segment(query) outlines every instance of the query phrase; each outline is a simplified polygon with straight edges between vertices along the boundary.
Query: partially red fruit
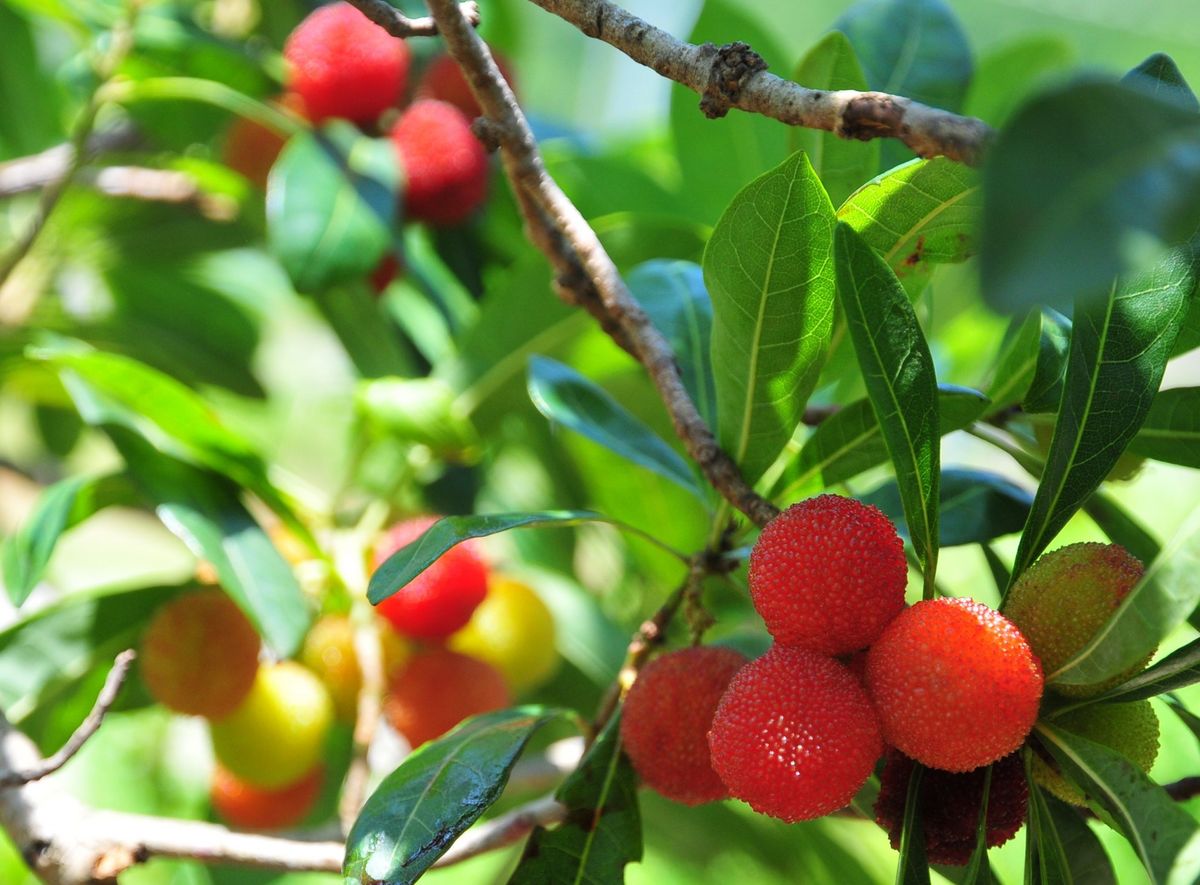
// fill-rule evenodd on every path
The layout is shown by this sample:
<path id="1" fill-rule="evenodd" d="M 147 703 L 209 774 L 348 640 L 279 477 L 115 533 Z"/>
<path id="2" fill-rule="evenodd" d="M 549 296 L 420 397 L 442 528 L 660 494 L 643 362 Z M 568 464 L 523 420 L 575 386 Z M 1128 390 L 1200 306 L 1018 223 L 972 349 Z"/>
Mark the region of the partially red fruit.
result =
<path id="1" fill-rule="evenodd" d="M 932 768 L 961 772 L 978 768 L 1013 752 L 1024 742 L 1036 719 L 1043 688 L 1041 664 L 1018 629 L 998 612 L 972 600 L 944 598 L 919 602 L 894 619 L 867 654 L 866 683 L 880 718 L 884 739 L 898 750 Z"/>
<path id="2" fill-rule="evenodd" d="M 277 789 L 263 789 L 247 783 L 218 765 L 215 770 L 210 795 L 212 805 L 223 820 L 235 827 L 256 830 L 280 829 L 297 825 L 305 818 L 314 805 L 320 792 L 323 770 L 318 767 L 296 782 Z"/>
<path id="3" fill-rule="evenodd" d="M 922 773 L 918 807 L 927 860 L 932 863 L 951 865 L 967 865 L 976 845 L 979 816 L 987 767 L 964 773 L 956 773 L 927 769 Z M 996 847 L 1008 841 L 1019 831 L 1027 815 L 1028 787 L 1020 754 L 1014 753 L 993 763 L 987 810 L 986 845 Z M 893 749 L 888 754 L 875 807 L 876 820 L 888 833 L 892 847 L 899 851 L 910 779 L 914 768 L 914 761 Z"/>
<path id="4" fill-rule="evenodd" d="M 655 659 L 644 668 L 631 689 L 624 704 L 621 723 L 622 745 L 638 774 L 647 785 L 669 799 L 688 805 L 694 805 L 726 798 L 729 791 L 713 769 L 707 739 L 717 706 L 731 679 L 748 661 L 742 654 L 732 649 L 716 647 L 693 647 L 670 653 Z"/>
<path id="5" fill-rule="evenodd" d="M 403 41 L 391 36 L 349 3 L 337 2 L 318 8 L 302 21 L 289 36 L 284 48 L 284 57 L 290 64 L 290 88 L 302 97 L 308 118 L 316 124 L 335 116 L 361 124 L 370 124 L 397 101 L 405 89 L 410 61 L 409 49 Z"/>
<path id="6" fill-rule="evenodd" d="M 389 621 L 398 632 L 413 638 L 431 640 L 444 639 L 467 624 L 476 608 L 486 596 L 488 576 L 487 569 L 472 543 L 467 540 L 451 548 L 423 572 L 377 606 L 379 613 Z M 399 523 L 389 530 L 375 550 L 374 564 L 376 569 L 391 555 L 417 538 L 436 521 L 437 517 L 419 517 Z"/>
<path id="7" fill-rule="evenodd" d="M 455 106 L 471 119 L 482 115 L 482 111 L 457 63 L 450 55 L 440 55 L 429 64 L 422 75 L 416 90 L 416 98 L 421 99 L 431 99 L 446 102 Z M 494 50 L 492 54 L 502 76 L 515 91 L 513 74 L 510 66 L 502 55 Z"/>
<path id="8" fill-rule="evenodd" d="M 735 675 L 717 709 L 708 738 L 713 766 L 733 797 L 744 800 L 757 811 L 790 822 L 818 818 L 847 805 L 866 780 L 884 749 L 876 716 L 860 681 L 844 666 L 833 659 L 807 650 L 777 645 Z"/>
<path id="9" fill-rule="evenodd" d="M 837 495 L 823 495 L 794 504 L 765 526 L 750 555 L 749 586 L 753 602 L 777 643 L 797 646 L 830 655 L 850 653 L 869 646 L 903 607 L 907 570 L 902 543 L 892 522 L 875 507 Z"/>
<path id="10" fill-rule="evenodd" d="M 405 175 L 404 211 L 408 218 L 436 225 L 451 226 L 465 221 L 483 202 L 487 193 L 488 161 L 485 149 L 472 132 L 468 118 L 456 107 L 441 101 L 421 100 L 412 104 L 397 121 L 390 133 L 397 150 Z"/>
<path id="11" fill-rule="evenodd" d="M 443 648 L 431 648 L 414 656 L 392 684 L 384 701 L 384 713 L 389 722 L 414 748 L 447 732 L 465 718 L 505 707 L 510 703 L 507 685 L 501 673 L 489 664 Z"/>

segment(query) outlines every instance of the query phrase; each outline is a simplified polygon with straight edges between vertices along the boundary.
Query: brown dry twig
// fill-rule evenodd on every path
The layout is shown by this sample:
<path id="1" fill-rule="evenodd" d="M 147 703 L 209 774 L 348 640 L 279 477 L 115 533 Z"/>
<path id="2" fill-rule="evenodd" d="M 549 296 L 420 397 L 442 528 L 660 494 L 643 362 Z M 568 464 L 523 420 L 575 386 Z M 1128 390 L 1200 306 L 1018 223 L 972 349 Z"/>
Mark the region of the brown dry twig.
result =
<path id="1" fill-rule="evenodd" d="M 436 35 L 439 31 L 436 22 L 431 17 L 409 18 L 385 0 L 354 0 L 353 4 L 369 19 L 394 37 L 401 38 Z M 480 18 L 478 3 L 472 0 L 461 4 L 462 14 L 473 27 L 478 25 Z"/>

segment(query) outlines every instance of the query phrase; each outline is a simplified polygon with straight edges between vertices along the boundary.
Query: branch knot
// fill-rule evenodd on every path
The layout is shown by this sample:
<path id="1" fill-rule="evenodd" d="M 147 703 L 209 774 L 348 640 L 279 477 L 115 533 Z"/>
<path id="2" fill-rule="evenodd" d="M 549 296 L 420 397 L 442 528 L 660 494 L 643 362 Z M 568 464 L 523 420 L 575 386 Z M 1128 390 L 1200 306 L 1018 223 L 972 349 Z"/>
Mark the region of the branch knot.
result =
<path id="1" fill-rule="evenodd" d="M 738 100 L 746 82 L 756 74 L 766 70 L 768 66 L 763 58 L 744 42 L 732 42 L 716 48 L 709 76 L 700 105 L 701 111 L 710 119 L 722 118 Z M 703 48 L 710 51 L 715 47 L 706 43 Z"/>

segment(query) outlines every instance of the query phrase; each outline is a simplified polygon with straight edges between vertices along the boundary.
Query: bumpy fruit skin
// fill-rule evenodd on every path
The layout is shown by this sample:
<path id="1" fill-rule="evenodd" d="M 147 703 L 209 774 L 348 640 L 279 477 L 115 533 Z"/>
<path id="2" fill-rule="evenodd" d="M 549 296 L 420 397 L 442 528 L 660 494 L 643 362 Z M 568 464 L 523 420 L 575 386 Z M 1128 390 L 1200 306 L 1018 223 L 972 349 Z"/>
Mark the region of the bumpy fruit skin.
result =
<path id="1" fill-rule="evenodd" d="M 823 495 L 792 505 L 764 528 L 750 555 L 749 585 L 753 602 L 778 644 L 798 646 L 830 655 L 850 653 L 869 646 L 903 608 L 907 571 L 902 542 L 893 525 L 877 508 L 837 495 Z"/>
<path id="2" fill-rule="evenodd" d="M 343 615 L 327 615 L 318 620 L 309 631 L 300 654 L 300 661 L 324 683 L 333 701 L 337 718 L 345 722 L 355 722 L 362 679 L 354 643 L 354 627 L 349 618 Z M 386 628 L 378 632 L 385 678 L 389 680 L 399 672 L 412 653 L 407 643 L 395 631 Z"/>
<path id="3" fill-rule="evenodd" d="M 290 66 L 290 88 L 302 98 L 306 115 L 316 124 L 335 116 L 361 124 L 370 124 L 399 99 L 405 89 L 410 62 L 409 50 L 404 41 L 392 37 L 348 3 L 338 2 L 317 8 L 294 29 L 284 46 L 284 56 Z"/>
<path id="4" fill-rule="evenodd" d="M 252 786 L 218 765 L 215 770 L 210 792 L 211 803 L 218 814 L 227 824 L 243 829 L 260 830 L 281 829 L 299 824 L 314 806 L 320 792 L 324 769 L 318 767 L 295 782 L 276 789 L 267 790 Z"/>
<path id="5" fill-rule="evenodd" d="M 454 634 L 447 643 L 451 649 L 477 658 L 491 664 L 502 672 L 513 692 L 518 693 L 542 683 L 554 673 L 559 660 L 556 644 L 556 629 L 554 619 L 546 605 L 532 588 L 511 578 L 495 577 L 490 582 L 487 595 L 466 626 Z"/>
<path id="6" fill-rule="evenodd" d="M 736 673 L 718 706 L 708 738 L 713 766 L 732 796 L 748 803 L 754 810 L 790 822 L 817 818 L 847 805 L 866 780 L 884 749 L 876 715 L 859 680 L 836 660 L 807 650 L 777 645 Z"/>
<path id="7" fill-rule="evenodd" d="M 465 221 L 484 201 L 487 193 L 488 163 L 486 150 L 471 131 L 469 119 L 459 110 L 446 102 L 421 100 L 413 103 L 396 122 L 390 133 L 405 174 L 404 210 L 407 218 L 440 226 L 452 226 Z"/>
<path id="8" fill-rule="evenodd" d="M 644 783 L 667 798 L 691 806 L 726 798 L 730 792 L 713 769 L 707 737 L 716 709 L 732 678 L 747 662 L 747 658 L 735 650 L 717 647 L 693 647 L 666 654 L 650 662 L 641 672 L 625 700 L 620 727 L 623 748 Z"/>
<path id="9" fill-rule="evenodd" d="M 927 860 L 932 863 L 951 865 L 967 865 L 976 845 L 977 831 L 987 767 L 957 774 L 928 768 L 922 774 L 919 810 Z M 988 799 L 986 838 L 988 847 L 996 847 L 1005 843 L 1019 831 L 1026 817 L 1028 801 L 1028 787 L 1020 754 L 1015 752 L 993 763 Z M 889 749 L 875 807 L 876 821 L 888 833 L 892 848 L 899 850 L 910 778 L 914 768 L 914 762 L 894 749 Z"/>
<path id="10" fill-rule="evenodd" d="M 417 577 L 378 605 L 377 609 L 402 635 L 423 640 L 443 640 L 467 624 L 475 610 L 487 595 L 488 572 L 474 545 L 468 541 L 454 546 Z M 421 517 L 399 523 L 389 530 L 376 548 L 374 565 L 377 569 L 388 557 L 418 537 L 436 521 L 436 517 Z"/>
<path id="11" fill-rule="evenodd" d="M 218 718 L 229 714 L 241 704 L 251 690 L 258 668 L 259 638 L 254 628 L 233 601 L 218 588 L 206 588 L 181 595 L 160 608 L 143 634 L 139 658 L 142 677 L 154 699 L 176 712 Z"/>
<path id="12" fill-rule="evenodd" d="M 1124 598 L 1140 579 L 1144 571 L 1142 564 L 1121 546 L 1096 543 L 1076 543 L 1042 555 L 1014 584 L 1003 607 L 1003 613 L 1021 630 L 1040 659 L 1047 674 L 1053 674 L 1083 648 L 1119 607 Z M 1052 682 L 1048 685 L 1054 692 L 1073 697 L 1094 696 L 1122 682 L 1143 669 L 1153 653 L 1124 672 L 1101 683 L 1089 685 L 1063 685 Z"/>
<path id="13" fill-rule="evenodd" d="M 325 687 L 313 673 L 297 663 L 287 661 L 260 668 L 252 689 L 243 702 L 232 714 L 211 724 L 213 747 L 218 762 L 238 778 L 257 788 L 278 789 L 295 782 L 313 769 L 321 758 L 325 740 L 334 719 L 333 704 Z"/>
<path id="14" fill-rule="evenodd" d="M 906 610 L 889 625 L 867 654 L 866 684 L 879 716 L 885 741 L 926 766 L 954 772 L 969 771 L 1008 755 L 1023 743 L 1036 720 L 1043 687 L 1041 664 L 1018 629 L 999 613 L 974 600 L 945 598 L 920 602 Z"/>
<path id="15" fill-rule="evenodd" d="M 392 683 L 384 700 L 384 714 L 391 725 L 415 748 L 446 733 L 465 718 L 509 706 L 510 698 L 503 676 L 489 664 L 444 648 L 431 648 L 415 655 Z"/>
<path id="16" fill-rule="evenodd" d="M 1053 725 L 1108 747 L 1129 759 L 1147 774 L 1156 760 L 1159 748 L 1160 727 L 1158 717 L 1149 700 L 1135 702 L 1118 704 L 1097 704 L 1065 713 L 1052 720 Z M 1054 764 L 1036 753 L 1033 758 L 1033 777 L 1039 784 L 1061 800 L 1079 806 L 1086 805 L 1084 793 L 1062 775 Z"/>
<path id="17" fill-rule="evenodd" d="M 452 104 L 471 120 L 482 115 L 482 111 L 458 65 L 450 55 L 441 55 L 432 60 L 421 76 L 416 91 L 416 98 L 421 99 L 432 99 Z M 493 50 L 493 55 L 502 76 L 515 91 L 514 80 L 511 67 L 501 54 Z"/>

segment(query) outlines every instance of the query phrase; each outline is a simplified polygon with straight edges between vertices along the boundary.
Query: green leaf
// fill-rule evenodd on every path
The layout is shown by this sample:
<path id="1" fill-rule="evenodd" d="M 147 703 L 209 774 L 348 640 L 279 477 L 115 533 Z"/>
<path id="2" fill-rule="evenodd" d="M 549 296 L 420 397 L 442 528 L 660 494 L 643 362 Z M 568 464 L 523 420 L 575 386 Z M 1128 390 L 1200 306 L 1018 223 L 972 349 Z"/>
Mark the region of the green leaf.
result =
<path id="1" fill-rule="evenodd" d="M 980 272 L 983 293 L 990 306 L 1001 311 L 1019 311 L 1039 303 L 1065 310 L 1077 299 L 1093 299 L 1119 274 L 1134 268 L 1133 254 L 1144 253 L 1147 236 L 1172 245 L 1192 235 L 1200 221 L 1200 115 L 1174 101 L 1148 94 L 1145 88 L 1098 79 L 1084 79 L 1046 91 L 1023 107 L 992 145 L 983 175 L 984 203 Z"/>
<path id="2" fill-rule="evenodd" d="M 940 431 L 938 413 L 938 391 L 932 358 L 911 304 L 888 266 L 852 228 L 840 222 L 835 235 L 838 291 L 867 390 L 895 470 L 910 538 L 923 566 L 927 593 L 932 592 L 937 556 L 940 455 Z"/>
<path id="3" fill-rule="evenodd" d="M 386 139 L 367 139 L 348 123 L 335 121 L 319 131 L 299 133 L 290 139 L 271 170 L 267 191 L 267 242 L 292 279 L 298 291 L 310 293 L 369 274 L 388 249 L 397 208 L 398 170 L 394 146 Z"/>
<path id="4" fill-rule="evenodd" d="M 509 880 L 509 885 L 541 885 L 545 883 L 611 883 L 623 881 L 624 866 L 642 859 L 642 828 L 637 798 L 637 781 L 631 765 L 621 752 L 618 716 L 614 716 L 575 770 L 559 787 L 554 796 L 568 808 L 567 819 L 553 831 L 536 828 L 528 840 L 520 863 Z"/>
<path id="5" fill-rule="evenodd" d="M 1039 737 L 1067 776 L 1077 783 L 1115 823 L 1134 848 L 1154 883 L 1192 883 L 1200 876 L 1200 824 L 1176 804 L 1161 787 L 1154 783 L 1135 765 L 1109 748 L 1087 739 L 1042 723 L 1037 729 Z"/>
<path id="6" fill-rule="evenodd" d="M 1105 702 L 1124 703 L 1154 697 L 1195 683 L 1200 681 L 1200 640 L 1193 640 L 1127 681 L 1095 698 L 1089 698 L 1088 702 Z"/>
<path id="7" fill-rule="evenodd" d="M 1046 681 L 1072 685 L 1086 685 L 1102 682 L 1123 671 L 1154 650 L 1165 636 L 1192 613 L 1200 601 L 1200 511 L 1190 518 L 1165 547 L 1111 617 L 1084 648 L 1056 672 L 1046 674 Z"/>
<path id="8" fill-rule="evenodd" d="M 1031 791 L 1040 794 L 1040 813 L 1051 821 L 1066 859 L 1066 863 L 1074 882 L 1084 885 L 1117 885 L 1117 878 L 1111 862 L 1101 841 L 1076 808 L 1060 801 L 1038 789 L 1031 787 Z"/>
<path id="9" fill-rule="evenodd" d="M 626 282 L 631 292 L 672 347 L 678 362 L 683 382 L 701 414 L 710 426 L 714 426 L 717 412 L 715 386 L 710 354 L 713 316 L 712 304 L 705 286 L 702 269 L 693 262 L 655 260 L 638 265 L 627 275 Z"/>
<path id="10" fill-rule="evenodd" d="M 948 547 L 983 542 L 1020 531 L 1026 519 L 1033 495 L 1000 475 L 969 469 L 946 469 L 941 473 L 940 488 L 939 546 Z M 886 516 L 898 522 L 903 513 L 899 489 L 895 481 L 889 481 L 861 498 L 864 502 L 878 507 Z M 902 528 L 900 534 L 907 537 L 907 532 Z"/>
<path id="11" fill-rule="evenodd" d="M 366 378 L 417 374 L 416 361 L 413 355 L 404 345 L 395 325 L 390 322 L 381 302 L 369 292 L 366 285 L 360 282 L 356 285 L 337 286 L 313 293 L 313 303 L 339 340 L 358 373 Z"/>
<path id="12" fill-rule="evenodd" d="M 832 260 L 833 209 L 805 154 L 796 153 L 781 165 L 751 182 L 734 198 L 714 230 L 703 257 L 704 275 L 713 303 L 712 361 L 717 371 L 718 438 L 740 467 L 746 480 L 752 483 L 769 467 L 793 435 L 819 374 L 832 331 L 835 280 Z"/>
<path id="13" fill-rule="evenodd" d="M 991 885 L 993 878 L 987 855 L 987 836 L 988 832 L 987 817 L 993 768 L 989 764 L 984 780 L 977 827 L 976 845 L 959 885 Z"/>
<path id="14" fill-rule="evenodd" d="M 981 200 L 978 172 L 962 164 L 941 158 L 930 160 L 914 160 L 884 173 L 856 190 L 837 210 L 837 218 L 853 227 L 883 258 L 900 280 L 911 297 L 917 295 L 926 284 L 935 265 L 966 261 L 975 251 Z"/>
<path id="15" fill-rule="evenodd" d="M 1148 566 L 1156 560 L 1161 551 L 1161 546 L 1156 538 L 1149 532 L 1113 498 L 1100 490 L 1091 495 L 1085 503 L 1083 509 L 1111 541 L 1122 546 L 1145 565 Z"/>
<path id="16" fill-rule="evenodd" d="M 437 378 L 383 378 L 360 383 L 355 394 L 356 409 L 372 429 L 402 442 L 427 446 L 438 458 L 470 461 L 478 456 L 481 441 L 469 418 L 457 404 L 455 390 Z"/>
<path id="17" fill-rule="evenodd" d="M 1081 302 L 1075 313 L 1062 400 L 1045 467 L 1029 519 L 1021 539 L 1013 569 L 1015 579 L 1034 561 L 1092 492 L 1098 488 L 1138 430 L 1150 408 L 1186 310 L 1186 301 L 1196 281 L 1196 262 L 1190 250 L 1179 250 L 1152 270 L 1115 284 L 1108 300 Z"/>
<path id="18" fill-rule="evenodd" d="M 1125 77 L 1123 81 L 1140 85 L 1153 95 L 1177 102 L 1183 107 L 1194 112 L 1200 112 L 1200 102 L 1187 83 L 1178 67 L 1171 57 L 1163 53 L 1155 53 L 1134 68 Z"/>
<path id="19" fill-rule="evenodd" d="M 831 132 L 794 127 L 792 131 L 792 147 L 806 152 L 834 205 L 838 205 L 858 187 L 873 177 L 880 164 L 880 144 L 878 140 L 860 142 L 842 138 Z M 847 36 L 837 31 L 831 31 L 813 46 L 798 63 L 793 80 L 808 88 L 833 91 L 838 90 L 866 91 L 870 87 Z"/>
<path id="20" fill-rule="evenodd" d="M 987 393 L 991 403 L 988 408 L 988 415 L 1003 411 L 1020 402 L 1032 384 L 1038 367 L 1044 315 L 1039 311 L 1031 311 L 1023 321 L 1013 319 L 996 359 Z"/>
<path id="21" fill-rule="evenodd" d="M 0 5 L 0 93 L 6 97 L 0 108 L 0 160 L 34 154 L 62 140 L 61 113 L 62 89 L 52 74 L 53 64 L 39 59 L 34 27 L 28 19 L 7 5 Z M 41 3 L 36 10 L 44 14 Z"/>
<path id="22" fill-rule="evenodd" d="M 915 761 L 908 784 L 898 863 L 895 881 L 898 885 L 930 885 L 929 869 L 925 854 L 925 843 L 920 812 L 920 793 L 924 767 Z"/>
<path id="23" fill-rule="evenodd" d="M 66 531 L 100 510 L 116 504 L 127 503 L 136 497 L 131 490 L 127 477 L 118 473 L 99 476 L 78 476 L 65 479 L 46 488 L 41 494 L 33 511 L 18 530 L 0 546 L 0 562 L 6 591 L 14 606 L 20 606 L 40 581 L 60 536 Z"/>
<path id="24" fill-rule="evenodd" d="M 1143 424 L 1129 446 L 1130 451 L 1156 460 L 1200 469 L 1200 386 L 1160 391 L 1156 396 Z"/>
<path id="25" fill-rule="evenodd" d="M 239 501 L 236 487 L 219 474 L 203 471 L 158 452 L 134 434 L 120 427 L 109 427 L 108 433 L 126 461 L 127 469 L 143 492 L 154 502 L 158 518 L 198 556 L 209 562 L 216 570 L 222 587 L 255 625 L 269 646 L 281 657 L 290 657 L 298 650 L 312 620 L 312 612 L 289 564 L 282 558 L 268 536 Z"/>
<path id="26" fill-rule="evenodd" d="M 1071 321 L 1054 310 L 1044 308 L 1039 311 L 1040 325 L 1036 367 L 1033 378 L 1021 401 L 1022 408 L 1029 413 L 1056 413 L 1061 402 L 1071 337 Z"/>
<path id="27" fill-rule="evenodd" d="M 586 437 L 631 461 L 675 483 L 704 501 L 704 495 L 686 461 L 651 429 L 631 414 L 605 391 L 567 365 L 545 357 L 535 356 L 529 360 L 528 389 L 533 403 L 544 416 Z"/>
<path id="28" fill-rule="evenodd" d="M 366 802 L 347 839 L 347 851 L 343 871 L 347 883 L 402 885 L 416 881 L 500 795 L 515 762 L 534 733 L 547 723 L 567 717 L 565 711 L 532 706 L 499 711 L 470 718 L 443 737 L 419 747 L 379 785 Z"/>
<path id="29" fill-rule="evenodd" d="M 1057 36 L 1037 35 L 1004 46 L 980 59 L 972 79 L 964 112 L 997 127 L 1004 123 L 1024 99 L 1053 73 L 1068 67 L 1075 59 L 1076 53 L 1070 44 Z"/>

